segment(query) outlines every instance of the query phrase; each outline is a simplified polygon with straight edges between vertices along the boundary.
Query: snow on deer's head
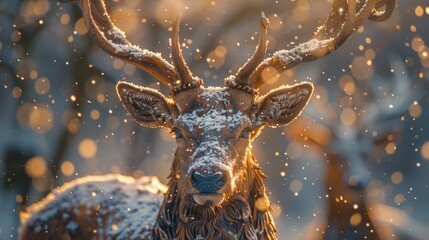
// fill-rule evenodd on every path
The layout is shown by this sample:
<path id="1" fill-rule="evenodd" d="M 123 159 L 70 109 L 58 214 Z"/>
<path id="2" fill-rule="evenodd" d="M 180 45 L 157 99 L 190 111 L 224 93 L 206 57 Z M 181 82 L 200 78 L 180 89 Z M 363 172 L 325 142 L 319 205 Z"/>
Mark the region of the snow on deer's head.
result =
<path id="1" fill-rule="evenodd" d="M 229 87 L 219 88 L 208 88 L 198 87 L 176 93 L 170 98 L 166 98 L 159 93 L 149 89 L 135 86 L 122 82 L 117 87 L 119 96 L 127 109 L 134 119 L 144 126 L 151 127 L 165 127 L 170 129 L 177 144 L 177 154 L 179 165 L 179 170 L 174 177 L 180 180 L 186 194 L 192 195 L 195 202 L 201 205 L 217 205 L 221 203 L 226 195 L 230 195 L 240 190 L 235 187 L 237 182 L 242 176 L 243 167 L 249 153 L 251 141 L 265 125 L 275 127 L 285 125 L 294 119 L 303 109 L 312 93 L 312 86 L 307 83 L 276 89 L 265 96 L 259 97 L 239 89 Z"/>
<path id="2" fill-rule="evenodd" d="M 242 164 L 249 150 L 250 142 L 264 126 L 276 127 L 285 125 L 299 115 L 311 96 L 313 88 L 310 82 L 281 87 L 263 96 L 259 95 L 257 89 L 268 79 L 302 62 L 315 60 L 334 51 L 368 18 L 372 20 L 385 20 L 379 16 L 389 16 L 393 10 L 388 8 L 383 12 L 378 12 L 378 1 L 369 1 L 361 2 L 341 0 L 333 4 L 332 10 L 325 22 L 318 30 L 312 39 L 290 49 L 277 51 L 272 57 L 264 59 L 267 48 L 267 38 L 268 20 L 262 12 L 260 24 L 260 39 L 255 53 L 237 74 L 226 79 L 224 88 L 204 88 L 203 80 L 192 75 L 181 53 L 179 35 L 180 15 L 174 23 L 173 34 L 171 41 L 172 64 L 165 60 L 158 54 L 131 44 L 126 38 L 125 34 L 112 23 L 103 0 L 80 0 L 83 16 L 93 39 L 103 50 L 112 55 L 137 66 L 151 74 L 158 80 L 171 88 L 170 96 L 166 97 L 152 89 L 121 82 L 117 86 L 117 92 L 122 102 L 133 118 L 143 126 L 150 127 L 164 127 L 171 130 L 178 146 L 177 153 L 179 160 L 180 172 L 175 177 L 179 178 L 187 194 L 192 194 L 195 202 L 201 205 L 212 204 L 217 205 L 223 201 L 224 196 L 240 190 L 235 188 L 237 179 L 239 179 Z"/>
<path id="3" fill-rule="evenodd" d="M 194 239 L 203 236 L 208 239 L 221 236 L 236 236 L 240 239 L 256 239 L 263 234 L 265 239 L 275 239 L 275 228 L 269 213 L 269 205 L 262 179 L 263 175 L 253 158 L 251 150 L 251 142 L 265 126 L 274 127 L 284 126 L 296 118 L 306 105 L 313 91 L 313 86 L 309 83 L 303 83 L 277 88 L 264 95 L 259 95 L 258 90 L 266 81 L 303 62 L 318 59 L 334 51 L 361 26 L 365 19 L 380 21 L 391 14 L 393 10 L 387 0 L 383 6 L 381 1 L 374 0 L 368 1 L 342 0 L 334 1 L 330 12 L 323 25 L 319 27 L 312 39 L 286 50 L 277 51 L 266 60 L 268 19 L 262 14 L 260 24 L 259 42 L 255 53 L 236 74 L 225 79 L 225 86 L 220 88 L 205 87 L 202 79 L 193 76 L 182 55 L 179 36 L 180 16 L 174 23 L 171 45 L 172 64 L 165 60 L 158 54 L 131 44 L 126 38 L 125 34 L 112 23 L 103 0 L 79 0 L 85 21 L 93 39 L 104 51 L 116 57 L 141 68 L 172 89 L 168 98 L 153 89 L 122 82 L 117 84 L 117 93 L 128 112 L 142 126 L 156 128 L 161 126 L 170 130 L 177 144 L 169 190 L 158 215 L 158 222 L 153 231 L 164 239 Z M 199 224 L 209 220 L 220 230 L 204 234 L 204 227 Z M 197 213 L 199 219 L 189 217 L 184 212 L 193 210 Z M 258 209 L 258 199 L 262 199 L 267 203 Z M 228 208 L 222 213 L 216 214 L 221 207 Z M 239 202 L 230 200 L 242 198 Z M 230 220 L 235 220 L 234 225 Z M 178 207 L 182 212 L 178 213 Z M 215 219 L 225 217 L 221 220 Z"/>
<path id="4" fill-rule="evenodd" d="M 241 179 L 247 154 L 250 149 L 250 142 L 264 126 L 276 127 L 285 125 L 299 115 L 311 96 L 313 88 L 310 83 L 303 83 L 292 86 L 285 86 L 274 90 L 264 96 L 259 96 L 252 83 L 246 80 L 263 59 L 266 48 L 266 34 L 268 21 L 262 14 L 261 23 L 261 34 L 258 48 L 255 54 L 236 76 L 232 76 L 225 81 L 225 87 L 219 88 L 211 87 L 205 88 L 201 79 L 193 77 L 182 57 L 178 41 L 179 17 L 176 21 L 173 34 L 172 54 L 176 75 L 170 77 L 176 80 L 170 83 L 173 85 L 172 92 L 168 98 L 151 89 L 137 86 L 123 82 L 118 84 L 117 91 L 122 102 L 133 118 L 143 126 L 150 127 L 165 127 L 171 131 L 177 144 L 177 154 L 179 165 L 179 171 L 173 176 L 180 180 L 183 192 L 187 195 L 191 195 L 196 203 L 200 205 L 219 205 L 225 198 L 241 190 L 236 188 L 237 181 Z"/>

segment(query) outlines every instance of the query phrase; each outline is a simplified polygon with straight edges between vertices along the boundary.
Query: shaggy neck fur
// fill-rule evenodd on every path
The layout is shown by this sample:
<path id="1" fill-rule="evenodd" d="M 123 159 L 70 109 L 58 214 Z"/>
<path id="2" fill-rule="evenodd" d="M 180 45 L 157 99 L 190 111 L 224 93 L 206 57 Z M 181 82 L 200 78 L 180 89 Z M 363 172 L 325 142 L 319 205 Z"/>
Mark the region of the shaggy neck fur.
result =
<path id="1" fill-rule="evenodd" d="M 211 207 L 201 206 L 195 203 L 191 196 L 187 196 L 182 189 L 181 185 L 176 176 L 180 175 L 179 168 L 179 162 L 176 154 L 175 155 L 168 185 L 169 187 L 157 218 L 157 222 L 153 229 L 153 235 L 154 239 L 183 239 L 187 240 L 202 239 L 231 239 L 250 240 L 263 239 L 272 240 L 277 239 L 275 235 L 276 229 L 270 212 L 271 208 L 266 194 L 266 190 L 263 181 L 266 177 L 261 171 L 255 160 L 253 153 L 249 148 L 246 161 L 236 188 L 236 192 L 230 196 L 223 202 L 221 206 Z"/>

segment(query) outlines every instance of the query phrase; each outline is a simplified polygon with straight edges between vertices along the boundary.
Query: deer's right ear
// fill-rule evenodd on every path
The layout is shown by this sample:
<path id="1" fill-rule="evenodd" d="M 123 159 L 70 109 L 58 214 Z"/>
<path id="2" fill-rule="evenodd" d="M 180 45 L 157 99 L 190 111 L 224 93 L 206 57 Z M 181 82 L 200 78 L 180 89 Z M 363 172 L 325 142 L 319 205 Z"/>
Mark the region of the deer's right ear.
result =
<path id="1" fill-rule="evenodd" d="M 131 116 L 140 124 L 145 127 L 155 128 L 161 127 L 172 128 L 173 118 L 168 101 L 162 94 L 153 89 L 134 85 L 129 83 L 123 82 L 117 83 L 117 93 L 121 101 Z"/>

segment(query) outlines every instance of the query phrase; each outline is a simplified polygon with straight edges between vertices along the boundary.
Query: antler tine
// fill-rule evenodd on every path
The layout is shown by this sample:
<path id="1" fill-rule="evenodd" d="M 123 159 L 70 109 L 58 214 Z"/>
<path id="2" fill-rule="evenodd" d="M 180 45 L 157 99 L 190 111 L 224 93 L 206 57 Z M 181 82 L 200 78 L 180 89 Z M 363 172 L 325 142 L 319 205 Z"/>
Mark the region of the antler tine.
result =
<path id="1" fill-rule="evenodd" d="M 178 15 L 174 22 L 173 35 L 171 43 L 172 58 L 174 65 L 179 77 L 178 82 L 175 82 L 173 90 L 176 93 L 180 91 L 188 88 L 192 88 L 200 85 L 203 83 L 201 79 L 192 77 L 192 74 L 183 57 L 180 46 L 179 31 L 180 25 L 181 15 Z"/>
<path id="2" fill-rule="evenodd" d="M 375 5 L 381 0 L 375 0 L 359 1 L 359 6 L 357 6 L 356 0 L 334 0 L 331 10 L 324 24 L 320 27 L 311 40 L 300 44 L 292 49 L 282 50 L 275 52 L 272 57 L 265 59 L 256 69 L 252 74 L 249 81 L 253 83 L 253 88 L 258 88 L 262 85 L 264 81 L 261 76 L 264 69 L 268 67 L 272 67 L 278 71 L 267 71 L 267 78 L 271 78 L 297 65 L 302 62 L 312 61 L 327 55 L 339 48 L 345 41 L 349 37 L 362 25 L 365 19 L 381 13 L 375 10 Z M 396 0 L 386 0 L 386 10 L 382 14 L 390 15 L 393 11 L 394 5 Z M 343 14 L 345 10 L 347 13 Z"/>
<path id="3" fill-rule="evenodd" d="M 261 12 L 260 27 L 259 40 L 258 45 L 252 57 L 246 62 L 244 66 L 240 68 L 238 72 L 233 79 L 226 79 L 226 85 L 234 87 L 239 86 L 244 86 L 249 85 L 251 90 L 252 83 L 248 82 L 248 78 L 264 58 L 266 53 L 267 47 L 267 35 L 269 20 L 265 16 L 264 12 Z"/>
<path id="4" fill-rule="evenodd" d="M 137 66 L 137 67 L 141 68 L 163 83 L 171 88 L 173 86 L 176 79 L 176 73 L 174 67 L 158 54 L 131 44 L 126 38 L 125 34 L 118 28 L 111 21 L 105 5 L 104 0 L 79 0 L 80 5 L 82 10 L 84 19 L 89 29 L 91 35 L 93 39 L 103 50 L 111 55 Z M 68 2 L 76 2 L 76 0 L 68 0 Z M 62 2 L 66 2 L 66 0 L 62 0 Z"/>
<path id="5" fill-rule="evenodd" d="M 383 21 L 389 18 L 393 13 L 394 9 L 395 9 L 397 0 L 384 0 L 384 2 L 378 2 L 380 3 L 376 5 L 374 10 L 372 14 L 369 16 L 369 20 L 378 22 L 379 21 Z M 385 10 L 383 11 L 379 11 L 379 6 L 380 8 L 385 7 Z"/>

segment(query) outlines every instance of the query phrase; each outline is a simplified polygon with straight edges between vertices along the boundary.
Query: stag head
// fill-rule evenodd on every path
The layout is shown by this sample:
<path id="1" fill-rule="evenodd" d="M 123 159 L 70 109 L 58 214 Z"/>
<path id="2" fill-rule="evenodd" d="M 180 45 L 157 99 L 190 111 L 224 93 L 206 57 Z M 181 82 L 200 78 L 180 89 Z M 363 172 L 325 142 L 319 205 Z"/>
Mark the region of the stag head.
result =
<path id="1" fill-rule="evenodd" d="M 124 82 L 117 83 L 117 94 L 130 114 L 140 125 L 153 128 L 162 127 L 170 130 L 177 144 L 178 172 L 172 173 L 171 177 L 179 182 L 187 194 L 199 205 L 219 205 L 227 197 L 246 188 L 238 187 L 246 177 L 246 156 L 251 153 L 251 142 L 265 126 L 278 127 L 286 125 L 299 115 L 308 102 L 313 90 L 312 84 L 306 82 L 290 86 L 283 86 L 264 95 L 259 95 L 257 89 L 264 83 L 261 74 L 266 68 L 275 69 L 270 73 L 276 75 L 302 62 L 314 60 L 328 54 L 336 49 L 362 24 L 365 19 L 380 20 L 382 16 L 390 15 L 392 11 L 387 8 L 382 14 L 377 10 L 384 1 L 352 1 L 342 0 L 334 1 L 333 7 L 325 22 L 316 33 L 314 38 L 291 49 L 275 52 L 272 57 L 264 59 L 267 47 L 267 34 L 268 22 L 263 13 L 261 17 L 259 43 L 253 56 L 236 74 L 225 79 L 225 86 L 221 88 L 205 87 L 203 80 L 192 75 L 181 53 L 179 35 L 180 16 L 175 20 L 171 42 L 172 64 L 163 59 L 159 54 L 138 47 L 129 43 L 124 33 L 113 25 L 108 14 L 103 0 L 80 0 L 85 21 L 95 42 L 104 50 L 110 54 L 145 70 L 171 89 L 171 94 L 167 97 L 153 89 L 134 85 Z"/>
<path id="2" fill-rule="evenodd" d="M 122 102 L 133 118 L 143 126 L 150 127 L 164 127 L 170 130 L 177 144 L 176 156 L 179 162 L 179 172 L 175 173 L 173 177 L 180 181 L 187 194 L 192 195 L 196 203 L 200 205 L 219 205 L 224 198 L 240 190 L 236 185 L 243 179 L 247 155 L 251 148 L 251 142 L 264 126 L 276 127 L 286 125 L 299 115 L 311 96 L 313 88 L 310 83 L 303 83 L 292 86 L 285 86 L 274 90 L 263 96 L 259 96 L 254 88 L 245 82 L 237 83 L 236 79 L 243 80 L 242 75 L 248 75 L 263 59 L 266 47 L 266 34 L 268 21 L 262 14 L 261 23 L 261 35 L 258 49 L 250 61 L 242 68 L 237 76 L 229 78 L 225 87 L 203 87 L 202 80 L 192 76 L 182 57 L 178 39 L 179 17 L 175 22 L 173 37 L 172 55 L 175 68 L 178 75 L 174 79 L 172 92 L 168 98 L 152 89 L 135 86 L 128 83 L 122 82 L 117 85 L 117 92 Z"/>

